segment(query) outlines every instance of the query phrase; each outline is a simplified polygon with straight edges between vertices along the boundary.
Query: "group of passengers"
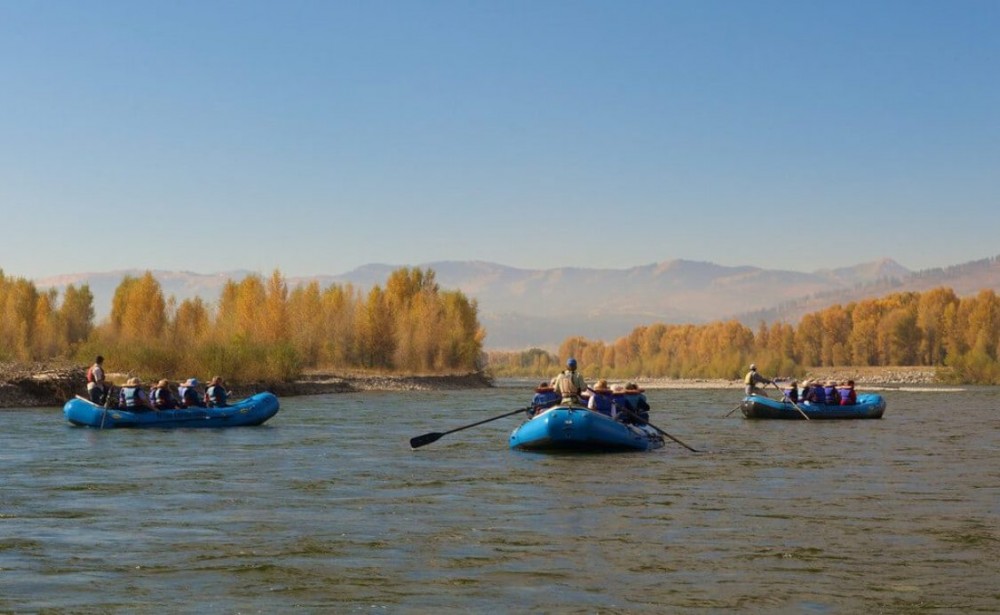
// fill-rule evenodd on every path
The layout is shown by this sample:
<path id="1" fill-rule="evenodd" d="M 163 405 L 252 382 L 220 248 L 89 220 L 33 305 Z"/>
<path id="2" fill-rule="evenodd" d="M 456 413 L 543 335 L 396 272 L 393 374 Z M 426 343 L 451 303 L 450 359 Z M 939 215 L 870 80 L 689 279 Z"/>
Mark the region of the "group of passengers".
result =
<path id="1" fill-rule="evenodd" d="M 87 388 L 92 403 L 133 411 L 157 411 L 190 408 L 227 407 L 229 394 L 224 385 L 223 379 L 218 376 L 212 378 L 204 393 L 200 393 L 200 382 L 195 378 L 189 378 L 179 385 L 175 395 L 169 380 L 161 379 L 146 392 L 140 377 L 130 377 L 119 390 L 117 398 L 113 394 L 112 385 L 106 378 L 103 368 L 104 358 L 100 355 L 95 358 L 95 362 L 87 371 Z"/>
<path id="2" fill-rule="evenodd" d="M 567 360 L 567 369 L 560 373 L 549 382 L 542 382 L 535 390 L 529 415 L 534 416 L 555 405 L 584 405 L 589 409 L 623 422 L 644 424 L 648 422 L 650 407 L 643 390 L 632 381 L 624 385 L 616 384 L 610 388 L 606 379 L 599 379 L 594 387 L 588 387 L 582 376 L 577 370 L 577 362 L 573 357 Z"/>
<path id="3" fill-rule="evenodd" d="M 794 403 L 801 402 L 813 404 L 838 405 L 853 405 L 857 403 L 857 397 L 854 380 L 848 380 L 837 382 L 832 380 L 824 382 L 819 381 L 805 380 L 802 384 L 801 391 L 797 385 L 797 381 L 793 380 L 783 388 L 784 397 Z"/>
<path id="4" fill-rule="evenodd" d="M 817 380 L 807 380 L 803 382 L 800 391 L 797 381 L 793 380 L 783 387 L 782 391 L 784 399 L 794 403 L 802 402 L 812 404 L 835 405 L 853 405 L 857 403 L 857 397 L 854 380 L 836 381 L 832 380 L 824 382 Z M 774 385 L 777 389 L 776 382 L 763 376 L 758 372 L 755 364 L 751 364 L 744 380 L 747 395 L 767 395 L 761 390 L 756 387 L 762 384 Z"/>

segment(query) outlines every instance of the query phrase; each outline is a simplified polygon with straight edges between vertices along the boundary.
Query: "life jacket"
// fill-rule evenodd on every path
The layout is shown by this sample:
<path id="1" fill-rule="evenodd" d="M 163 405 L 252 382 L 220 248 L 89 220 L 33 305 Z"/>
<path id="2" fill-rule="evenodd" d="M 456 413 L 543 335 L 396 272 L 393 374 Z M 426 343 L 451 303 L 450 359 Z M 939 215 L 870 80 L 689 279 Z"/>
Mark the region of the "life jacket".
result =
<path id="1" fill-rule="evenodd" d="M 794 402 L 798 402 L 798 390 L 794 387 L 788 387 L 783 389 L 783 393 L 785 397 Z"/>
<path id="2" fill-rule="evenodd" d="M 840 405 L 852 405 L 856 403 L 856 395 L 855 390 L 849 387 L 837 388 L 840 395 Z"/>
<path id="3" fill-rule="evenodd" d="M 593 392 L 591 398 L 593 401 L 592 409 L 605 415 L 612 416 L 614 406 L 612 394 Z"/>
<path id="4" fill-rule="evenodd" d="M 532 398 L 532 406 L 539 408 L 546 408 L 560 401 L 560 394 L 553 390 L 550 390 L 538 393 Z"/>
<path id="5" fill-rule="evenodd" d="M 571 397 L 578 397 L 581 393 L 580 388 L 574 377 L 576 373 L 570 370 L 565 370 L 558 376 L 554 385 L 555 390 L 564 398 Z"/>
<path id="6" fill-rule="evenodd" d="M 139 407 L 143 404 L 140 403 L 139 387 L 135 386 L 126 386 L 121 389 L 121 397 L 124 403 L 125 407 L 130 409 Z"/>
<path id="7" fill-rule="evenodd" d="M 227 397 L 224 388 L 219 385 L 211 385 L 206 391 L 206 399 L 212 407 L 221 407 L 226 405 Z"/>
<path id="8" fill-rule="evenodd" d="M 839 404 L 839 395 L 836 386 L 824 386 L 824 393 L 826 397 L 826 404 Z"/>
<path id="9" fill-rule="evenodd" d="M 812 394 L 810 400 L 812 403 L 819 404 L 826 404 L 827 400 L 824 387 L 818 386 L 819 385 L 811 387 Z"/>
<path id="10" fill-rule="evenodd" d="M 746 385 L 750 385 L 754 384 L 755 380 L 754 375 L 755 377 L 755 372 L 753 371 L 749 371 L 746 375 L 744 380 L 744 384 Z"/>
<path id="11" fill-rule="evenodd" d="M 87 369 L 86 376 L 86 382 L 89 383 L 94 383 L 95 381 L 93 373 L 93 366 L 91 366 Z"/>
<path id="12" fill-rule="evenodd" d="M 180 406 L 184 408 L 191 407 L 199 407 L 203 406 L 199 397 L 197 391 L 194 387 L 184 386 L 179 387 Z"/>
<path id="13" fill-rule="evenodd" d="M 153 403 L 157 408 L 172 409 L 177 406 L 176 402 L 173 398 L 168 389 L 164 388 L 156 388 L 153 392 Z"/>

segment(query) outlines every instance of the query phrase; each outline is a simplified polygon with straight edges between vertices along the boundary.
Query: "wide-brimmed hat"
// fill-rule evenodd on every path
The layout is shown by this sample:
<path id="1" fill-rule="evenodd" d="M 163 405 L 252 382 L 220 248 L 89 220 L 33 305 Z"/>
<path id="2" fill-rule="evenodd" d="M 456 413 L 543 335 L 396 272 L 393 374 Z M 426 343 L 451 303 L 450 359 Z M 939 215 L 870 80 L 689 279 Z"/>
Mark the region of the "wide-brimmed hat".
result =
<path id="1" fill-rule="evenodd" d="M 138 377 L 130 377 L 126 382 L 127 387 L 128 386 L 137 386 L 142 384 L 141 379 Z"/>
<path id="2" fill-rule="evenodd" d="M 628 382 L 625 386 L 625 391 L 632 393 L 640 393 L 644 392 L 644 389 L 639 388 L 637 384 L 633 382 Z"/>
<path id="3" fill-rule="evenodd" d="M 553 387 L 547 382 L 543 382 L 535 388 L 535 392 L 540 393 L 554 391 Z"/>
<path id="4" fill-rule="evenodd" d="M 211 379 L 211 380 L 209 384 L 212 385 L 217 385 L 222 383 L 222 379 L 220 376 L 216 376 Z"/>
<path id="5" fill-rule="evenodd" d="M 616 384 L 612 386 L 612 392 L 615 393 L 624 393 L 625 391 L 625 387 L 621 384 Z"/>
<path id="6" fill-rule="evenodd" d="M 199 386 L 199 381 L 195 378 L 188 378 L 183 384 L 183 386 L 188 387 L 195 387 Z"/>
<path id="7" fill-rule="evenodd" d="M 605 393 L 610 392 L 610 389 L 608 388 L 608 384 L 606 379 L 599 379 L 595 385 L 592 389 L 594 392 L 598 392 Z"/>
<path id="8" fill-rule="evenodd" d="M 157 387 L 165 387 L 169 386 L 169 381 L 166 379 L 162 379 L 157 383 Z"/>

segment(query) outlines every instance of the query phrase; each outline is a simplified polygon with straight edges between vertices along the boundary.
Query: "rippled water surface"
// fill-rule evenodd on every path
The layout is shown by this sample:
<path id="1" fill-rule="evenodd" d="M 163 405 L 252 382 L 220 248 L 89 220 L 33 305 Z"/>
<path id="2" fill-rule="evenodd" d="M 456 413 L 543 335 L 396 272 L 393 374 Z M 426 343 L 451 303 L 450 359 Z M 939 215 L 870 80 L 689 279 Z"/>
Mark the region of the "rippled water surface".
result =
<path id="1" fill-rule="evenodd" d="M 526 405 L 530 389 L 502 387 L 495 390 L 315 396 L 283 399 L 280 414 L 262 427 L 221 430 L 100 431 L 68 426 L 57 409 L 1 411 L 0 611 L 266 613 L 292 610 L 338 612 L 723 612 L 735 610 L 822 613 L 999 612 L 1000 603 L 1000 388 L 947 391 L 888 390 L 885 419 L 841 422 L 749 421 L 729 412 L 740 402 L 734 390 L 649 390 L 653 423 L 703 453 L 693 453 L 670 441 L 657 452 L 604 455 L 548 455 L 511 452 L 505 441 L 520 417 L 509 417 L 454 433 L 416 451 L 408 448 L 409 437 L 469 424 Z"/>

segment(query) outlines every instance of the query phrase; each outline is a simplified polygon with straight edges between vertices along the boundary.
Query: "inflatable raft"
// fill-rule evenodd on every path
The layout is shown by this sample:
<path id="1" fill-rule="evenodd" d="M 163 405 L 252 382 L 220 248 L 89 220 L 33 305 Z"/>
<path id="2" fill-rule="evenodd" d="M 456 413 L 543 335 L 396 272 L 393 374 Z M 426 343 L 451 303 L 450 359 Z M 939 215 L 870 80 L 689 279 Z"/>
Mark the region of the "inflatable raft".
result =
<path id="1" fill-rule="evenodd" d="M 797 404 L 802 413 L 789 401 L 754 395 L 744 398 L 740 408 L 745 418 L 760 419 L 777 419 L 804 420 L 803 413 L 811 420 L 836 419 L 877 419 L 882 417 L 886 407 L 886 402 L 882 396 L 874 393 L 859 393 L 857 397 L 857 403 L 852 405 L 830 405 L 801 402 Z"/>
<path id="2" fill-rule="evenodd" d="M 278 398 L 271 393 L 263 392 L 221 408 L 187 408 L 183 409 L 135 412 L 116 408 L 106 408 L 81 397 L 68 400 L 63 409 L 66 418 L 71 424 L 102 429 L 113 428 L 218 428 L 260 425 L 275 415 L 279 409 Z"/>
<path id="3" fill-rule="evenodd" d="M 512 449 L 540 451 L 570 451 L 603 452 L 639 450 L 644 451 L 662 447 L 664 443 L 662 436 L 652 427 L 624 424 L 605 415 L 580 406 L 564 406 L 560 405 L 546 410 L 517 427 L 510 435 L 509 444 Z"/>

